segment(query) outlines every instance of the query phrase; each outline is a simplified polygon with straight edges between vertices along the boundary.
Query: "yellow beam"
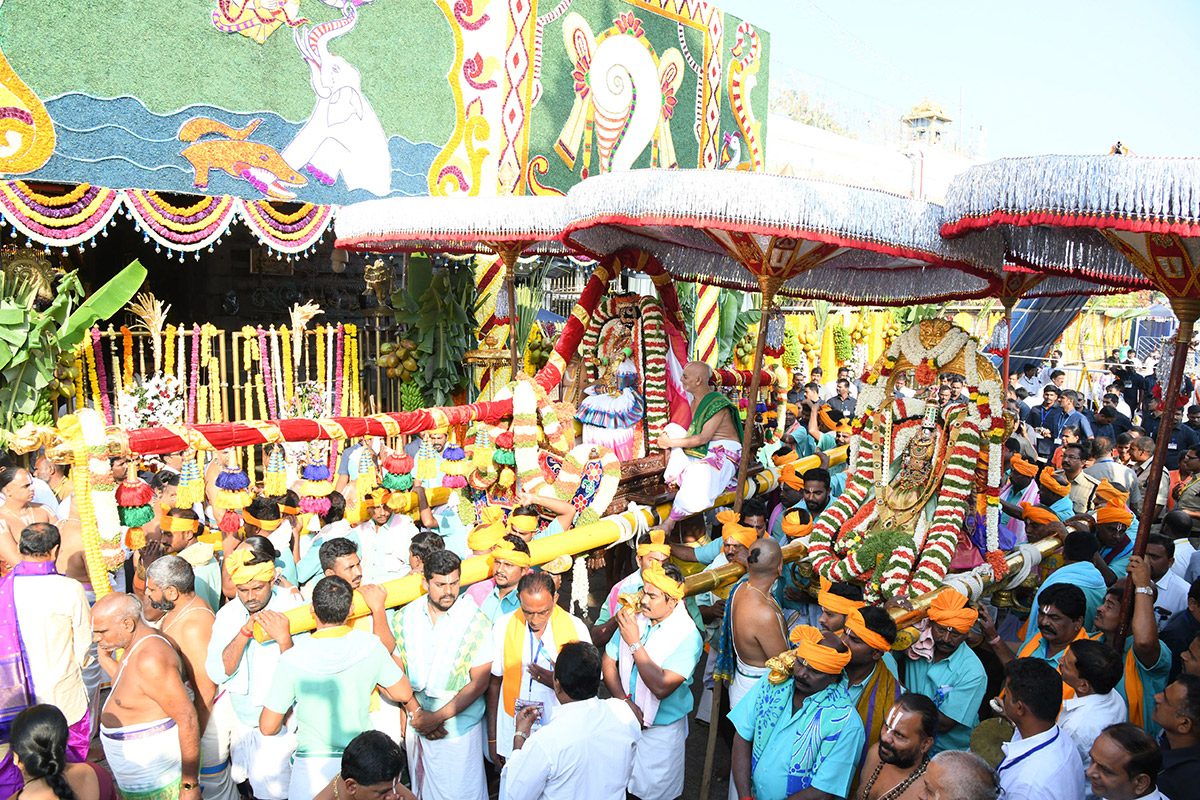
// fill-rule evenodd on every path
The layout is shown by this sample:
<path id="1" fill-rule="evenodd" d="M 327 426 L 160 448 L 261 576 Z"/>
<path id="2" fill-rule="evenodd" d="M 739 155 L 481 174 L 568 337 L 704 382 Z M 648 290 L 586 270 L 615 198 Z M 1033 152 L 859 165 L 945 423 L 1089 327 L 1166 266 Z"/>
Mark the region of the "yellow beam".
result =
<path id="1" fill-rule="evenodd" d="M 532 562 L 536 565 L 544 564 L 563 554 L 575 555 L 610 545 L 620 540 L 624 532 L 637 527 L 639 514 L 646 525 L 654 525 L 665 519 L 671 508 L 671 504 L 663 504 L 654 509 L 644 508 L 605 518 L 595 523 L 536 540 L 530 544 Z M 386 592 L 386 603 L 389 608 L 405 605 L 423 594 L 421 575 L 410 575 L 381 584 Z M 466 586 L 490 578 L 490 569 L 485 556 L 463 559 L 461 571 L 461 586 Z M 317 624 L 310 604 L 284 613 L 289 620 L 292 634 L 314 630 Z M 774 475 L 768 471 L 763 471 L 747 480 L 748 498 L 768 493 L 776 487 Z M 370 612 L 360 595 L 356 594 L 351 612 L 351 620 L 366 615 Z M 820 459 L 816 456 L 808 456 L 798 462 L 801 471 L 820 466 Z M 831 464 L 843 463 L 847 456 L 847 448 L 841 447 L 829 453 Z M 713 507 L 729 506 L 734 501 L 733 491 L 719 496 Z M 260 643 L 270 638 L 257 623 L 254 630 L 255 638 Z M 726 581 L 732 583 L 741 572 Z"/>

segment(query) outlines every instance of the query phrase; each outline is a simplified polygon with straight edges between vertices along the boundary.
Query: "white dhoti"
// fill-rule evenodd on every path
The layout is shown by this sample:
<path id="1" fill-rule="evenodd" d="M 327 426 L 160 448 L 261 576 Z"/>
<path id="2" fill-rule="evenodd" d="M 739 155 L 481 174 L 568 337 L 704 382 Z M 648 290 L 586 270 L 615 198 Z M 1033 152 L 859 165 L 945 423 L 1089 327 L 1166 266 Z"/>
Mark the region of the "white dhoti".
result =
<path id="1" fill-rule="evenodd" d="M 182 776 L 181 752 L 176 724 L 171 718 L 119 728 L 100 727 L 100 738 L 108 767 L 123 797 L 139 800 L 162 800 L 178 798 Z"/>
<path id="2" fill-rule="evenodd" d="M 254 795 L 259 800 L 287 800 L 291 776 L 291 761 L 298 745 L 295 732 L 286 728 L 274 736 L 267 736 L 261 733 L 258 728 L 246 725 L 235 715 L 231 741 L 231 768 L 232 780 L 238 784 L 248 780 Z"/>
<path id="3" fill-rule="evenodd" d="M 399 745 L 404 746 L 403 726 L 401 721 L 402 713 L 399 705 L 381 695 L 376 690 L 379 708 L 369 712 L 370 720 L 374 730 L 385 733 L 390 738 Z"/>
<path id="4" fill-rule="evenodd" d="M 718 496 L 725 492 L 734 480 L 741 451 L 741 443 L 731 440 L 715 440 L 709 443 L 707 453 L 702 459 L 690 456 L 681 448 L 671 448 L 664 476 L 665 482 L 677 484 L 679 488 L 676 494 L 670 514 L 671 518 L 677 520 L 710 508 Z M 676 423 L 669 423 L 663 431 L 668 438 L 681 438 L 687 436 L 687 431 Z"/>
<path id="5" fill-rule="evenodd" d="M 341 757 L 295 755 L 291 765 L 291 776 L 288 792 L 288 800 L 311 800 L 337 776 L 341 767 Z"/>
<path id="6" fill-rule="evenodd" d="M 673 800 L 682 794 L 684 786 L 685 758 L 685 744 L 688 730 L 687 718 L 683 717 L 667 725 L 653 725 L 643 730 L 635 746 L 634 760 L 628 791 L 642 800 Z"/>
<path id="7" fill-rule="evenodd" d="M 466 733 L 458 737 L 429 740 L 418 735 L 411 724 L 406 728 L 405 743 L 412 789 L 419 800 L 489 800 L 481 753 L 485 739 L 483 722 L 475 725 Z"/>
<path id="8" fill-rule="evenodd" d="M 230 752 L 231 729 L 236 719 L 228 693 L 221 692 L 214 703 L 212 711 L 201 737 L 200 748 L 201 762 L 199 780 L 205 800 L 237 800 L 239 794 L 231 773 Z"/>

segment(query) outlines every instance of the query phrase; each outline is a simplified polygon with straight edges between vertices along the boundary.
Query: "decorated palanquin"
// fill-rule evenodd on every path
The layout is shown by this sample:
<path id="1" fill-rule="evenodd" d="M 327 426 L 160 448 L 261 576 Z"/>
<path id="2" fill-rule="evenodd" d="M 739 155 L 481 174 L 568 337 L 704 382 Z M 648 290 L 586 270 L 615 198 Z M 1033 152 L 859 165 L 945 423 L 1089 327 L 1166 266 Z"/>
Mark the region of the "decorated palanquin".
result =
<path id="1" fill-rule="evenodd" d="M 815 520 L 808 556 L 815 571 L 833 581 L 858 581 L 871 599 L 919 595 L 940 586 L 954 561 L 964 559 L 997 580 L 1007 569 L 1000 546 L 999 501 L 1003 444 L 1013 424 L 1004 416 L 1004 398 L 997 369 L 979 352 L 979 341 L 945 320 L 927 320 L 901 334 L 867 373 L 859 397 L 850 448 L 846 490 Z M 970 400 L 941 406 L 936 401 L 938 377 L 945 372 L 963 375 Z M 916 390 L 915 397 L 896 396 L 895 383 L 902 373 Z"/>

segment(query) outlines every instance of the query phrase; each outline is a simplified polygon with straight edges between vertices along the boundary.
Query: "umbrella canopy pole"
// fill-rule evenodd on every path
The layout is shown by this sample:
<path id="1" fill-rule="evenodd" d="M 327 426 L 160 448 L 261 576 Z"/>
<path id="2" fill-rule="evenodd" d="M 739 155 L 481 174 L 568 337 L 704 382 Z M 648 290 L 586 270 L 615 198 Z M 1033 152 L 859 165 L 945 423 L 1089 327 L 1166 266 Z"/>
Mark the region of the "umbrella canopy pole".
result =
<path id="1" fill-rule="evenodd" d="M 1010 379 L 1011 335 L 1012 312 L 1016 302 L 1016 297 L 1006 297 L 1001 299 L 1004 309 L 1004 313 L 1006 340 L 1003 362 L 1002 385 L 1007 397 Z"/>
<path id="2" fill-rule="evenodd" d="M 773 306 L 774 295 L 782 283 L 781 279 L 770 276 L 759 276 L 759 281 L 762 292 L 762 310 L 757 337 L 749 394 L 747 413 L 744 425 L 742 448 L 735 486 L 740 487 L 744 485 L 749 466 L 753 428 L 756 419 L 757 399 L 761 381 L 761 372 L 764 355 L 767 326 L 767 318 Z M 733 510 L 740 513 L 743 501 L 740 491 L 735 500 Z"/>
<path id="3" fill-rule="evenodd" d="M 1133 555 L 1144 557 L 1151 525 L 1154 521 L 1152 516 L 1160 485 L 1169 443 L 1174 426 L 1177 400 L 1182 387 L 1184 369 L 1197 318 L 1200 317 L 1200 300 L 1184 298 L 1171 298 L 1171 304 L 1179 320 L 1179 324 L 1167 388 L 1162 397 L 1163 413 L 1158 427 L 1155 451 L 1144 494 L 1143 506 L 1140 514 L 1138 534 L 1134 544 Z M 1114 641 L 1114 646 L 1121 653 L 1129 629 L 1133 607 L 1133 581 L 1126 581 L 1121 608 L 1121 624 Z"/>
<path id="4" fill-rule="evenodd" d="M 529 243 L 519 242 L 505 242 L 493 245 L 493 249 L 505 266 L 505 289 L 509 306 L 510 380 L 515 380 L 518 372 L 519 358 L 516 332 L 517 312 L 514 275 L 517 258 Z"/>

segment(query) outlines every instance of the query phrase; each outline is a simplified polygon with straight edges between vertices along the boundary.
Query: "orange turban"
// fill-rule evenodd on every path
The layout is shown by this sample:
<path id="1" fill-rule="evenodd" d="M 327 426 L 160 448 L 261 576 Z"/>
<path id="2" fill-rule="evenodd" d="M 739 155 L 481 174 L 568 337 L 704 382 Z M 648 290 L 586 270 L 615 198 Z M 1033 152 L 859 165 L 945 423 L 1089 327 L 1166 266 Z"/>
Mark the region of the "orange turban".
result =
<path id="1" fill-rule="evenodd" d="M 532 563 L 530 554 L 522 552 L 516 549 L 512 542 L 503 539 L 491 552 L 487 559 L 493 567 L 496 560 L 503 560 L 513 564 L 518 567 L 529 568 Z"/>
<path id="2" fill-rule="evenodd" d="M 809 513 L 807 522 L 801 522 L 802 515 L 800 509 L 791 509 L 785 513 L 781 522 L 781 526 L 784 534 L 790 538 L 794 538 L 806 536 L 812 532 L 813 526 L 813 520 Z M 803 513 L 808 514 L 807 510 Z"/>
<path id="3" fill-rule="evenodd" d="M 1052 512 L 1044 508 L 1027 502 L 1019 504 L 1023 511 L 1023 517 L 1024 521 L 1039 524 L 1049 524 L 1058 520 L 1058 517 Z"/>
<path id="4" fill-rule="evenodd" d="M 1027 461 L 1019 454 L 1014 454 L 1010 460 L 1012 470 L 1023 476 L 1032 478 L 1037 475 L 1039 469 L 1036 463 Z"/>
<path id="5" fill-rule="evenodd" d="M 654 586 L 669 596 L 678 599 L 682 599 L 684 595 L 684 587 L 682 583 L 674 580 L 666 574 L 662 566 L 656 563 L 652 565 L 642 573 L 644 583 Z"/>
<path id="6" fill-rule="evenodd" d="M 864 643 L 876 650 L 884 652 L 890 651 L 891 646 L 884 637 L 867 627 L 861 611 L 857 609 L 847 616 L 846 627 L 850 630 Z"/>
<path id="7" fill-rule="evenodd" d="M 830 613 L 848 615 L 863 607 L 865 603 L 858 601 L 854 601 L 831 592 L 832 583 L 823 576 L 820 580 L 820 589 L 817 599 L 818 605 Z"/>
<path id="8" fill-rule="evenodd" d="M 831 407 L 829 404 L 823 404 L 818 410 L 818 421 L 827 428 L 833 430 L 837 424 L 830 415 Z"/>
<path id="9" fill-rule="evenodd" d="M 781 470 L 779 479 L 781 484 L 785 485 L 792 489 L 799 491 L 803 491 L 804 487 L 804 482 L 802 474 L 796 469 L 798 461 L 784 464 Z"/>
<path id="10" fill-rule="evenodd" d="M 372 507 L 386 506 L 392 492 L 384 488 L 377 487 L 364 497 L 364 502 L 367 506 Z"/>
<path id="11" fill-rule="evenodd" d="M 852 434 L 852 429 L 850 425 L 843 420 L 842 422 L 838 423 L 834 430 L 835 434 L 836 433 Z"/>
<path id="12" fill-rule="evenodd" d="M 652 553 L 658 553 L 670 558 L 671 552 L 670 547 L 665 544 L 665 532 L 659 529 L 649 531 L 650 543 L 638 545 L 636 553 L 639 558 L 644 557 Z"/>
<path id="13" fill-rule="evenodd" d="M 758 538 L 758 532 L 756 528 L 741 525 L 739 514 L 731 510 L 725 510 L 718 513 L 717 518 L 722 525 L 722 536 L 737 542 L 749 549 Z"/>
<path id="14" fill-rule="evenodd" d="M 1039 482 L 1041 485 L 1060 497 L 1064 497 L 1068 495 L 1070 491 L 1070 482 L 1062 481 L 1057 477 L 1052 466 L 1048 466 L 1043 468 L 1039 477 Z"/>
<path id="15" fill-rule="evenodd" d="M 1121 491 L 1106 478 L 1100 482 L 1095 491 L 1096 495 L 1101 498 L 1108 504 L 1113 505 L 1126 506 L 1128 503 L 1129 495 L 1129 491 Z"/>
<path id="16" fill-rule="evenodd" d="M 225 557 L 225 565 L 234 586 L 244 585 L 255 581 L 270 582 L 274 579 L 274 561 L 267 561 L 255 564 L 246 564 L 256 555 L 250 548 L 234 550 Z"/>
<path id="17" fill-rule="evenodd" d="M 1126 506 L 1110 503 L 1098 509 L 1095 513 L 1096 522 L 1100 524 L 1119 522 L 1128 527 L 1133 522 L 1133 514 Z"/>
<path id="18" fill-rule="evenodd" d="M 799 410 L 798 405 L 794 403 L 786 403 L 786 411 L 790 412 L 794 415 L 799 415 Z"/>
<path id="19" fill-rule="evenodd" d="M 818 630 L 810 626 L 799 626 L 791 631 L 790 640 L 797 645 L 794 651 L 797 657 L 804 660 L 811 668 L 824 673 L 835 675 L 840 674 L 849 662 L 851 655 L 848 649 L 842 653 L 822 643 L 825 636 Z"/>
<path id="20" fill-rule="evenodd" d="M 246 509 L 242 509 L 240 513 L 244 522 L 251 524 L 266 532 L 274 531 L 279 528 L 282 521 L 281 519 L 267 520 L 257 518 L 251 514 Z"/>
<path id="21" fill-rule="evenodd" d="M 951 588 L 946 588 L 939 592 L 932 600 L 928 614 L 929 618 L 934 622 L 943 626 L 952 628 L 960 633 L 966 633 L 975 622 L 978 616 L 978 611 L 967 606 L 968 599 L 958 591 Z"/>
<path id="22" fill-rule="evenodd" d="M 782 467 L 793 462 L 798 460 L 799 457 L 794 450 L 789 449 L 786 453 L 772 455 L 772 460 L 775 466 Z"/>
<path id="23" fill-rule="evenodd" d="M 179 532 L 198 531 L 200 525 L 199 520 L 180 517 L 169 515 L 164 515 L 161 520 L 160 529 L 170 533 Z"/>

